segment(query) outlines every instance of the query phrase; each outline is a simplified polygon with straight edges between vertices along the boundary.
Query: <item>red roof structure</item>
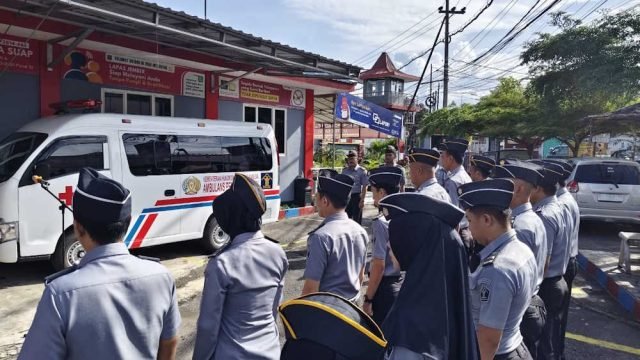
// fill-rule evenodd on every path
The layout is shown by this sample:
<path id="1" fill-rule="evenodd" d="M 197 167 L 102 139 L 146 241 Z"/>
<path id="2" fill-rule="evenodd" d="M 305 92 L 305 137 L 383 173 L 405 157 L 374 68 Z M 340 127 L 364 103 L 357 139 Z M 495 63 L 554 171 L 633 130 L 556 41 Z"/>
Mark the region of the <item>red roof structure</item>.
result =
<path id="1" fill-rule="evenodd" d="M 374 79 L 387 78 L 391 78 L 402 79 L 408 82 L 414 82 L 419 80 L 419 77 L 404 73 L 398 70 L 395 66 L 387 53 L 383 52 L 370 70 L 365 71 L 360 74 L 360 79 L 363 80 Z"/>

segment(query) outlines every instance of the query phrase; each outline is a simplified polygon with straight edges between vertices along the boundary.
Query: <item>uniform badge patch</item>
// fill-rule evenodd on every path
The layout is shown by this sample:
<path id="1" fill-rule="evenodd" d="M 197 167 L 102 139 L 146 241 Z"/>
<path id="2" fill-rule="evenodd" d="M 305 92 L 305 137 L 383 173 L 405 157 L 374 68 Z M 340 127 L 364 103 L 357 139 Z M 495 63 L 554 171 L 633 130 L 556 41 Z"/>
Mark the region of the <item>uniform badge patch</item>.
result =
<path id="1" fill-rule="evenodd" d="M 490 298 L 490 291 L 487 285 L 486 284 L 482 284 L 481 286 L 480 293 L 480 298 L 481 302 L 488 302 Z"/>

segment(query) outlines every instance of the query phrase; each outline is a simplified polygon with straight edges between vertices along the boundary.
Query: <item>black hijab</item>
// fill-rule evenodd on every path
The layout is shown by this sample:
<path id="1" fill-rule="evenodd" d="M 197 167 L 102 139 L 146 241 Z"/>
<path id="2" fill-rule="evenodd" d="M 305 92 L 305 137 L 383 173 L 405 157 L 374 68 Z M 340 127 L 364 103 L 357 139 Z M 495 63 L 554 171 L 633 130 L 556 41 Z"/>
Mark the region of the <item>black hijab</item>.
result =
<path id="1" fill-rule="evenodd" d="M 402 346 L 412 351 L 440 359 L 479 359 L 479 355 L 469 299 L 468 266 L 464 247 L 456 231 L 436 217 L 423 212 L 410 212 L 392 217 L 389 226 L 389 236 L 391 248 L 401 267 L 406 272 L 403 285 L 393 306 L 382 325 L 383 332 L 391 346 Z"/>
<path id="2" fill-rule="evenodd" d="M 252 216 L 248 209 L 244 204 L 241 198 L 236 192 L 230 191 L 226 191 L 217 197 L 213 203 L 213 213 L 223 231 L 231 237 L 230 244 L 236 236 L 243 233 L 260 231 L 261 225 L 261 218 Z"/>

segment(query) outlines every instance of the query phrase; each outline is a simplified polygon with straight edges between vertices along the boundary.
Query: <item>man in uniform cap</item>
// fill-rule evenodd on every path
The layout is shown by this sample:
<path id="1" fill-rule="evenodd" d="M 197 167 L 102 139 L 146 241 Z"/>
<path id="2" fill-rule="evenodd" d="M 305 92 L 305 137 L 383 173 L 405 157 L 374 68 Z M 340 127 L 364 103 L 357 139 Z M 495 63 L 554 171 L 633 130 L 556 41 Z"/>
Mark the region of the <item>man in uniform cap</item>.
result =
<path id="1" fill-rule="evenodd" d="M 556 198 L 557 187 L 563 176 L 563 168 L 558 165 L 546 162 L 531 161 L 543 166 L 542 173 L 543 177 L 532 193 L 531 198 L 535 211 L 542 220 L 546 230 L 549 261 L 539 293 L 545 304 L 547 312 L 547 319 L 541 340 L 539 356 L 546 359 L 559 359 L 561 355 L 561 337 L 563 310 L 570 297 L 566 282 L 563 278 L 568 264 L 570 245 L 570 232 L 565 220 L 565 211 Z"/>
<path id="2" fill-rule="evenodd" d="M 223 231 L 229 235 L 231 239 L 227 246 L 211 256 L 205 272 L 205 280 L 197 328 L 193 359 L 280 359 L 280 349 L 278 328 L 276 323 L 277 307 L 282 299 L 285 276 L 288 266 L 286 255 L 279 245 L 265 238 L 261 231 L 261 218 L 266 210 L 266 200 L 260 185 L 243 174 L 236 174 L 230 188 L 213 201 L 213 213 Z"/>
<path id="3" fill-rule="evenodd" d="M 387 359 L 402 360 L 445 359 L 478 359 L 478 349 L 471 311 L 467 260 L 464 247 L 457 233 L 453 231 L 463 216 L 463 212 L 452 204 L 417 193 L 400 193 L 387 196 L 378 203 L 389 220 L 389 239 L 392 250 L 406 276 L 395 303 L 381 326 L 388 341 Z"/>
<path id="4" fill-rule="evenodd" d="M 84 168 L 80 170 L 78 185 L 73 197 L 74 211 L 74 234 L 87 252 L 78 265 L 48 277 L 45 281 L 45 289 L 33 322 L 21 351 L 19 359 L 107 359 L 142 358 L 174 359 L 177 345 L 177 333 L 181 321 L 179 311 L 174 280 L 166 268 L 155 261 L 146 260 L 130 255 L 126 246 L 122 241 L 131 220 L 131 193 L 122 185 L 92 169 Z"/>
<path id="5" fill-rule="evenodd" d="M 470 166 L 469 173 L 470 177 L 474 182 L 488 179 L 496 165 L 495 160 L 489 157 L 484 156 L 480 155 L 472 155 L 470 158 Z"/>
<path id="6" fill-rule="evenodd" d="M 546 309 L 542 300 L 538 295 L 539 288 L 544 278 L 544 273 L 547 263 L 547 243 L 546 232 L 543 222 L 533 210 L 530 200 L 531 194 L 536 185 L 542 180 L 541 167 L 531 163 L 516 161 L 510 161 L 506 164 L 496 166 L 494 171 L 495 177 L 509 179 L 514 182 L 514 193 L 510 207 L 512 211 L 512 225 L 519 240 L 525 243 L 532 251 L 536 259 L 537 270 L 534 294 L 523 318 L 520 328 L 525 343 L 533 358 L 537 358 L 540 341 L 546 320 Z"/>
<path id="7" fill-rule="evenodd" d="M 580 212 L 578 204 L 567 188 L 567 182 L 573 171 L 573 166 L 568 163 L 563 161 L 550 159 L 545 161 L 562 166 L 563 170 L 563 176 L 559 183 L 559 189 L 556 194 L 559 202 L 563 207 L 565 211 L 565 221 L 571 229 L 569 260 L 566 271 L 563 277 L 566 281 L 569 295 L 569 301 L 567 301 L 563 310 L 562 331 L 562 338 L 559 351 L 563 359 L 564 355 L 565 336 L 568 319 L 569 310 L 573 280 L 577 274 L 577 262 L 576 258 L 578 253 L 578 244 L 580 221 Z"/>
<path id="8" fill-rule="evenodd" d="M 352 177 L 353 181 L 353 185 L 349 202 L 347 205 L 346 212 L 348 216 L 359 224 L 362 222 L 362 213 L 364 206 L 368 181 L 367 176 L 367 170 L 358 165 L 358 157 L 356 151 L 349 151 L 347 157 L 347 166 L 342 169 L 342 174 Z"/>
<path id="9" fill-rule="evenodd" d="M 531 355 L 524 344 L 520 329 L 520 324 L 534 292 L 536 284 L 536 260 L 530 249 L 522 242 L 518 240 L 516 232 L 511 228 L 509 207 L 512 201 L 514 185 L 509 179 L 493 179 L 462 185 L 459 190 L 461 203 L 466 210 L 471 232 L 475 240 L 484 246 L 478 255 L 479 259 L 477 269 L 471 268 L 470 283 L 473 314 L 482 359 L 531 359 Z"/>
<path id="10" fill-rule="evenodd" d="M 364 277 L 364 272 L 368 239 L 367 232 L 357 223 L 349 218 L 344 210 L 348 203 L 350 194 L 354 181 L 349 175 L 340 174 L 330 177 L 319 177 L 315 202 L 319 215 L 325 219 L 318 228 L 311 232 L 307 242 L 308 250 L 302 296 L 319 291 L 332 293 L 353 301 L 357 300 Z"/>
<path id="11" fill-rule="evenodd" d="M 384 164 L 379 167 L 396 167 L 400 169 L 402 177 L 401 176 L 399 192 L 404 192 L 405 184 L 406 183 L 404 167 L 396 163 L 396 148 L 392 145 L 388 145 L 385 150 L 384 160 Z"/>
<path id="12" fill-rule="evenodd" d="M 410 151 L 408 157 L 409 161 L 410 177 L 413 184 L 417 187 L 416 192 L 442 201 L 451 202 L 451 200 L 447 192 L 436 180 L 434 170 L 437 165 L 440 158 L 440 153 L 436 150 L 415 148 Z"/>
<path id="13" fill-rule="evenodd" d="M 396 299 L 402 283 L 402 278 L 399 265 L 391 250 L 389 243 L 388 221 L 384 217 L 379 206 L 379 201 L 388 195 L 398 193 L 402 176 L 401 169 L 394 167 L 381 167 L 370 172 L 369 177 L 374 204 L 380 211 L 377 217 L 373 219 L 371 227 L 373 238 L 373 245 L 372 258 L 370 264 L 368 287 L 364 299 L 363 309 L 377 324 L 381 324 Z"/>

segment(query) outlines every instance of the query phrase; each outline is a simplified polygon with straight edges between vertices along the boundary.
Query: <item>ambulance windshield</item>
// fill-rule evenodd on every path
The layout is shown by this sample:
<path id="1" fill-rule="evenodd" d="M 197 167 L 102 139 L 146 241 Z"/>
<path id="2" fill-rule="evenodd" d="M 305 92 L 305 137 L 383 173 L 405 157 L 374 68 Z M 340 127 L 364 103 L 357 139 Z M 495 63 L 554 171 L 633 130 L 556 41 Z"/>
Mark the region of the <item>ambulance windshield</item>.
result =
<path id="1" fill-rule="evenodd" d="M 46 134 L 39 133 L 19 132 L 11 135 L 0 142 L 0 182 L 3 182 L 9 179 L 20 167 L 24 162 L 43 141 L 47 138 Z"/>

